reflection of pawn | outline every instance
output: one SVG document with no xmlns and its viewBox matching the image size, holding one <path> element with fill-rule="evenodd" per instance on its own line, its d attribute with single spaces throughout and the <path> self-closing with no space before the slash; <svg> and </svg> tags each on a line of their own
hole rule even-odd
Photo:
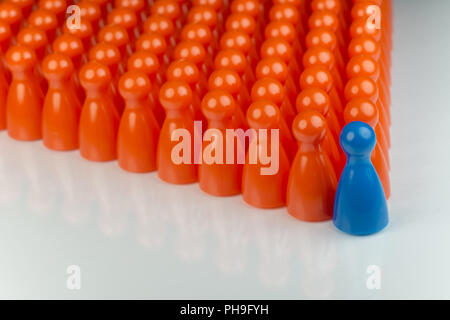
<svg viewBox="0 0 450 320">
<path fill-rule="evenodd" d="M 116 143 L 117 131 L 119 123 L 119 115 L 112 99 L 107 93 L 107 89 L 111 79 L 111 75 L 107 67 L 95 61 L 90 61 L 82 67 L 79 75 L 81 84 L 84 88 L 86 92 L 86 98 L 84 102 L 80 119 L 80 129 L 79 134 L 80 152 L 83 157 L 92 161 L 108 161 L 116 159 Z"/>
<path fill-rule="evenodd" d="M 272 130 L 279 130 L 279 123 L 281 119 L 281 115 L 277 106 L 272 102 L 265 100 L 261 100 L 252 104 L 247 111 L 248 124 L 255 130 L 266 130 L 266 137 L 260 134 L 254 137 L 250 144 L 243 170 L 242 188 L 243 198 L 246 202 L 253 206 L 261 208 L 274 208 L 284 206 L 286 201 L 286 190 L 289 173 L 290 164 L 284 148 L 279 138 L 272 140 Z M 272 163 L 262 164 L 268 159 L 259 159 L 263 155 L 268 157 L 270 155 Z M 274 172 L 269 167 L 273 167 Z M 252 157 L 255 161 L 251 162 Z M 277 161 L 276 165 L 272 162 Z M 272 152 L 277 153 L 275 156 Z"/>
<path fill-rule="evenodd" d="M 207 93 L 202 101 L 202 112 L 208 120 L 208 129 L 205 133 L 203 140 L 204 141 L 202 151 L 203 158 L 199 168 L 199 185 L 202 190 L 207 193 L 216 196 L 231 196 L 241 193 L 242 169 L 242 162 L 238 163 L 241 156 L 244 157 L 245 151 L 239 140 L 233 137 L 233 142 L 231 146 L 234 150 L 232 162 L 230 164 L 228 157 L 231 152 L 226 134 L 226 129 L 233 129 L 233 122 L 232 117 L 236 106 L 233 98 L 228 92 L 221 90 L 214 90 Z"/>
<path fill-rule="evenodd" d="M 179 80 L 172 80 L 166 82 L 161 88 L 159 96 L 160 103 L 166 109 L 166 117 L 160 132 L 157 151 L 157 158 L 158 174 L 159 178 L 167 182 L 175 184 L 185 184 L 197 182 L 197 167 L 194 161 L 194 120 L 189 106 L 192 102 L 192 92 L 188 84 Z"/>
<path fill-rule="evenodd" d="M 370 155 L 375 146 L 376 142 L 375 132 L 367 123 L 356 121 L 347 125 L 343 130 L 341 136 L 341 145 L 348 157 L 347 163 L 341 176 L 336 194 L 333 222 L 337 228 L 347 233 L 354 235 L 369 235 L 380 231 L 388 225 L 388 213 L 386 200 L 382 185 L 370 159 Z"/>
<path fill-rule="evenodd" d="M 46 147 L 55 150 L 72 150 L 78 148 L 78 123 L 81 110 L 81 104 L 70 81 L 74 68 L 70 58 L 60 53 L 54 53 L 47 56 L 42 63 L 43 73 L 49 84 L 49 89 L 45 97 L 42 118 L 43 142 Z"/>
<path fill-rule="evenodd" d="M 370 100 L 362 98 L 355 98 L 348 103 L 344 113 L 344 119 L 347 124 L 354 121 L 360 121 L 368 124 L 375 129 L 378 125 L 379 113 L 375 105 Z M 390 184 L 388 162 L 379 142 L 378 141 L 371 155 L 371 160 L 383 186 L 387 199 L 390 199 Z"/>
<path fill-rule="evenodd" d="M 295 136 L 299 143 L 299 150 L 295 159 L 292 165 L 288 183 L 287 194 L 287 210 L 293 216 L 301 220 L 310 221 L 321 221 L 331 219 L 333 212 L 333 205 L 337 181 L 336 176 L 331 163 L 327 155 L 320 147 L 320 143 L 324 137 L 327 129 L 325 118 L 319 112 L 308 110 L 299 114 L 295 119 L 292 128 Z"/>
<path fill-rule="evenodd" d="M 21 45 L 17 45 L 10 48 L 6 54 L 5 61 L 12 74 L 13 78 L 9 88 L 7 99 L 7 120 L 8 134 L 13 138 L 19 140 L 36 140 L 42 137 L 41 119 L 43 99 L 43 94 L 40 87 L 33 70 L 37 62 L 36 56 L 33 50 L 27 47 Z"/>
<path fill-rule="evenodd" d="M 159 132 L 159 128 L 152 112 L 146 104 L 146 100 L 151 90 L 151 85 L 149 80 L 145 74 L 137 71 L 129 71 L 122 76 L 119 82 L 119 90 L 126 103 L 125 111 L 122 115 L 118 133 L 117 150 L 119 166 L 125 170 L 133 172 L 148 172 L 156 170 L 156 150 Z"/>
</svg>

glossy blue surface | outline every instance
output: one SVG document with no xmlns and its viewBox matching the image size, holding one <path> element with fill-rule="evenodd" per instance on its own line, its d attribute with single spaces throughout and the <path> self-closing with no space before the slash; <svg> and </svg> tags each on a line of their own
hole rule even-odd
<svg viewBox="0 0 450 320">
<path fill-rule="evenodd" d="M 350 123 L 344 127 L 341 134 L 340 141 L 342 147 L 347 156 L 347 162 L 340 179 L 336 195 L 333 219 L 334 225 L 339 229 L 347 233 L 354 235 L 368 235 L 376 233 L 380 231 L 386 227 L 388 223 L 388 212 L 386 200 L 382 185 L 370 159 L 370 155 L 376 144 L 376 138 L 374 130 L 366 123 L 356 121 Z"/>
</svg>

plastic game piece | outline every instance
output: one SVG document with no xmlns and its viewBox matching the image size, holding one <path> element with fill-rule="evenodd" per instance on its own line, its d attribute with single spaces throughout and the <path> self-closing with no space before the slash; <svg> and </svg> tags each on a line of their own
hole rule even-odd
<svg viewBox="0 0 450 320">
<path fill-rule="evenodd" d="M 295 27 L 297 35 L 301 41 L 306 36 L 306 32 L 302 21 L 300 21 L 301 15 L 298 10 L 294 5 L 287 3 L 282 4 L 276 4 L 272 6 L 269 13 L 269 17 L 270 21 L 286 21 L 290 23 Z"/>
<path fill-rule="evenodd" d="M 348 36 L 339 23 L 339 18 L 332 11 L 326 10 L 321 11 L 317 11 L 312 13 L 308 20 L 308 24 L 310 29 L 319 28 L 327 28 L 331 30 L 336 36 L 339 48 L 341 52 L 345 52 L 346 46 L 348 42 Z"/>
<path fill-rule="evenodd" d="M 231 30 L 226 32 L 221 36 L 220 43 L 221 50 L 230 48 L 234 48 L 239 50 L 247 56 L 248 62 L 248 66 L 252 71 L 256 65 L 258 58 L 257 53 L 248 34 L 243 31 L 237 30 Z"/>
<path fill-rule="evenodd" d="M 289 160 L 283 145 L 279 140 L 271 138 L 272 130 L 279 130 L 279 122 L 282 121 L 280 112 L 277 106 L 272 102 L 265 100 L 261 100 L 251 104 L 247 112 L 247 120 L 251 128 L 255 129 L 256 136 L 251 140 L 243 170 L 242 183 L 242 195 L 245 202 L 255 207 L 262 208 L 275 208 L 284 206 L 286 202 L 286 190 L 290 166 Z M 266 151 L 268 156 L 276 147 L 272 149 L 272 144 L 278 144 L 278 160 L 277 164 L 271 163 L 261 163 L 267 160 L 258 158 L 252 161 L 251 158 L 256 156 L 256 150 L 262 149 Z M 258 134 L 260 129 L 266 129 L 266 137 Z"/>
<path fill-rule="evenodd" d="M 357 98 L 350 101 L 347 105 L 344 114 L 344 118 L 347 124 L 354 121 L 360 121 L 369 124 L 374 130 L 378 125 L 378 111 L 375 105 L 370 100 L 362 98 Z M 371 154 L 371 160 L 377 172 L 386 195 L 386 199 L 390 199 L 390 184 L 388 163 L 385 154 L 381 148 L 381 144 L 377 142 Z"/>
<path fill-rule="evenodd" d="M 35 3 L 35 0 L 6 0 L 5 2 L 11 3 L 18 6 L 20 8 L 22 15 L 22 17 L 26 19 L 27 18 L 31 12 Z"/>
<path fill-rule="evenodd" d="M 115 45 L 119 50 L 124 63 L 131 53 L 130 41 L 127 30 L 123 26 L 114 24 L 113 25 L 109 25 L 100 30 L 97 37 L 98 42 L 106 42 Z"/>
<path fill-rule="evenodd" d="M 16 45 L 11 47 L 6 53 L 5 59 L 7 66 L 12 74 L 12 81 L 9 87 L 6 104 L 7 112 L 7 127 L 9 136 L 13 139 L 27 141 L 42 139 L 41 117 L 42 113 L 43 95 L 38 80 L 33 72 L 33 69 L 37 62 L 37 58 L 34 52 L 31 48 L 21 45 Z"/>
<path fill-rule="evenodd" d="M 157 15 L 164 16 L 170 19 L 174 24 L 177 30 L 181 30 L 182 27 L 181 12 L 180 6 L 176 0 L 157 0 L 151 7 L 151 11 L 152 15 Z"/>
<path fill-rule="evenodd" d="M 142 23 L 146 21 L 147 15 L 145 11 L 146 7 L 146 1 L 144 0 L 115 0 L 115 7 L 118 8 L 125 8 L 133 10 Z"/>
<path fill-rule="evenodd" d="M 216 41 L 218 41 L 219 33 L 223 30 L 219 29 L 217 12 L 212 7 L 208 6 L 193 6 L 189 11 L 187 18 L 187 22 L 190 23 L 199 22 L 204 23 L 209 26 L 214 36 Z"/>
<path fill-rule="evenodd" d="M 0 3 L 0 21 L 2 21 L 8 24 L 10 28 L 13 35 L 16 35 L 20 28 L 23 16 L 22 15 L 21 7 L 13 3 L 9 2 L 4 2 Z"/>
<path fill-rule="evenodd" d="M 66 13 L 66 9 L 68 5 L 66 0 L 39 0 L 38 5 L 39 8 L 43 9 L 48 10 L 54 13 L 57 18 L 59 26 L 60 25 L 64 23 L 64 21 Z"/>
<path fill-rule="evenodd" d="M 151 91 L 149 97 L 149 102 L 153 113 L 155 118 L 158 123 L 159 127 L 162 125 L 165 116 L 165 112 L 161 105 L 159 101 L 159 90 L 162 84 L 162 81 L 159 73 L 160 65 L 157 56 L 151 52 L 143 50 L 138 50 L 132 54 L 128 60 L 127 64 L 127 68 L 130 72 L 132 70 L 141 72 L 147 75 L 152 85 Z"/>
<path fill-rule="evenodd" d="M 266 26 L 264 34 L 266 39 L 279 38 L 287 40 L 291 46 L 293 50 L 295 59 L 302 56 L 304 51 L 302 44 L 299 41 L 294 25 L 286 21 L 282 21 L 272 21 Z"/>
<path fill-rule="evenodd" d="M 338 142 L 340 131 L 340 125 L 337 121 L 337 118 L 332 109 L 329 98 L 325 91 L 313 87 L 301 91 L 296 100 L 296 108 L 299 113 L 306 110 L 313 110 L 319 112 L 327 121 L 327 131 L 321 145 L 329 156 L 335 170 L 337 178 L 339 177 L 345 164 L 345 156 L 338 147 L 337 140 Z M 334 126 L 334 130 L 330 128 Z"/>
<path fill-rule="evenodd" d="M 143 26 L 143 32 L 151 32 L 160 34 L 165 37 L 167 43 L 171 48 L 175 47 L 176 43 L 175 33 L 176 29 L 171 19 L 167 17 L 159 15 L 151 15 L 145 22 Z"/>
<path fill-rule="evenodd" d="M 253 101 L 264 100 L 268 100 L 274 102 L 280 109 L 281 114 L 289 126 L 291 125 L 296 113 L 294 108 L 287 97 L 284 89 L 281 83 L 275 79 L 271 78 L 262 78 L 255 82 L 252 88 L 251 92 L 251 96 Z"/>
<path fill-rule="evenodd" d="M 49 84 L 49 88 L 45 97 L 42 114 L 42 124 L 43 142 L 46 147 L 50 149 L 63 151 L 68 150 L 73 150 L 78 148 L 78 124 L 82 105 L 71 82 L 71 76 L 74 71 L 74 67 L 70 58 L 63 54 L 59 53 L 53 53 L 46 56 L 42 63 L 42 71 Z"/>
<path fill-rule="evenodd" d="M 169 58 L 167 45 L 166 41 L 164 37 L 158 33 L 152 32 L 148 32 L 143 34 L 139 37 L 135 43 L 136 49 L 137 51 L 142 50 L 151 52 L 157 56 L 160 64 L 163 69 L 168 65 L 170 60 Z M 159 73 L 162 74 L 162 71 Z"/>
<path fill-rule="evenodd" d="M 97 34 L 100 28 L 104 26 L 104 22 L 102 19 L 102 13 L 100 5 L 94 1 L 90 0 L 82 0 L 77 4 L 80 9 L 80 17 L 88 21 L 89 21 L 93 29 L 93 34 Z"/>
<path fill-rule="evenodd" d="M 251 37 L 255 36 L 259 38 L 255 39 L 257 44 L 261 44 L 261 37 L 259 37 L 259 33 L 256 33 L 256 23 L 253 17 L 246 13 L 233 13 L 228 16 L 225 24 L 225 28 L 227 31 L 238 30 L 243 31 Z"/>
<path fill-rule="evenodd" d="M 339 25 L 343 27 L 343 28 L 347 28 L 347 24 L 348 24 L 344 17 L 342 13 L 342 4 L 341 6 L 342 1 L 338 0 L 314 0 L 312 1 L 311 2 L 311 8 L 313 12 L 322 11 L 330 11 L 336 14 L 336 15 L 339 19 Z"/>
<path fill-rule="evenodd" d="M 182 41 L 189 40 L 196 41 L 201 44 L 202 44 L 205 49 L 207 53 L 207 57 L 205 63 L 207 66 L 208 70 L 212 70 L 212 59 L 217 49 L 217 42 L 215 45 L 213 42 L 213 37 L 211 32 L 209 28 L 206 24 L 202 23 L 192 23 L 190 24 L 186 24 L 183 28 L 181 32 L 180 39 Z"/>
<path fill-rule="evenodd" d="M 55 39 L 57 28 L 58 30 L 58 21 L 56 15 L 51 11 L 43 9 L 37 9 L 32 12 L 28 18 L 28 25 L 36 27 L 46 32 L 48 39 L 50 43 Z"/>
<path fill-rule="evenodd" d="M 133 42 L 139 37 L 138 20 L 135 13 L 132 9 L 122 8 L 115 8 L 108 14 L 107 21 L 108 24 L 115 24 L 120 25 L 127 30 L 129 39 Z"/>
<path fill-rule="evenodd" d="M 335 200 L 333 220 L 335 226 L 342 231 L 349 234 L 360 236 L 373 234 L 379 232 L 387 226 L 388 222 L 388 212 L 386 199 L 381 182 L 370 160 L 370 155 L 375 146 L 376 142 L 375 132 L 369 125 L 363 122 L 356 121 L 350 123 L 343 128 L 340 141 L 342 147 L 348 158 L 347 163 L 341 176 L 338 186 Z"/>
<path fill-rule="evenodd" d="M 235 136 L 233 139 L 235 143 L 231 147 L 227 147 L 226 136 L 227 138 L 226 129 L 234 129 L 232 117 L 234 115 L 236 106 L 233 97 L 227 92 L 223 90 L 212 90 L 205 95 L 202 101 L 201 107 L 203 113 L 208 120 L 208 129 L 203 137 L 202 156 L 202 161 L 199 167 L 199 185 L 202 191 L 215 196 L 231 196 L 241 193 L 242 173 L 242 163 L 238 163 L 239 153 L 246 153 L 243 146 L 236 146 L 236 143 L 240 145 L 240 140 Z M 227 155 L 228 156 L 230 148 L 234 148 L 234 157 L 229 164 Z"/>
<path fill-rule="evenodd" d="M 83 105 L 79 125 L 79 146 L 82 157 L 92 161 L 110 161 L 117 158 L 116 148 L 117 134 L 120 118 L 113 100 L 107 92 L 112 78 L 108 67 L 96 61 L 90 61 L 81 68 L 79 76 L 81 84 L 86 92 L 86 98 Z"/>
<path fill-rule="evenodd" d="M 327 127 L 325 118 L 318 112 L 311 110 L 307 110 L 302 112 L 296 116 L 292 126 L 293 133 L 299 144 L 297 155 L 291 167 L 287 188 L 287 209 L 289 214 L 296 218 L 304 221 L 315 222 L 327 220 L 331 219 L 333 214 L 333 207 L 337 182 L 334 170 L 328 156 L 319 146 L 326 133 Z"/>
<path fill-rule="evenodd" d="M 207 61 L 207 55 L 205 50 L 203 46 L 199 42 L 190 40 L 186 40 L 178 43 L 174 50 L 173 55 L 174 59 L 178 60 L 183 59 L 188 60 L 196 64 L 197 67 L 200 72 L 199 83 L 201 90 L 202 95 L 206 89 L 207 79 L 207 75 L 209 74 L 210 70 L 205 62 Z"/>
<path fill-rule="evenodd" d="M 120 79 L 118 87 L 119 91 L 126 103 L 125 109 L 120 122 L 118 133 L 117 147 L 118 163 L 122 169 L 132 172 L 148 172 L 156 170 L 156 157 L 157 145 L 159 134 L 159 128 L 150 107 L 147 105 L 149 96 L 151 89 L 151 84 L 148 78 L 144 73 L 137 71 L 127 71 Z"/>
<path fill-rule="evenodd" d="M 278 38 L 272 38 L 264 41 L 260 49 L 260 58 L 273 57 L 279 57 L 288 65 L 289 71 L 293 79 L 298 79 L 300 75 L 301 68 L 295 59 L 293 50 L 288 41 L 284 39 Z"/>
<path fill-rule="evenodd" d="M 265 16 L 264 12 L 262 12 L 263 7 L 260 4 L 258 0 L 233 0 L 231 4 L 231 12 L 234 13 L 245 13 L 249 14 L 256 20 L 258 27 L 259 31 L 261 31 L 264 26 L 265 22 L 264 18 Z"/>
<path fill-rule="evenodd" d="M 160 132 L 157 150 L 157 157 L 158 177 L 164 181 L 174 184 L 189 184 L 198 181 L 198 168 L 194 159 L 195 155 L 194 148 L 194 121 L 190 109 L 190 105 L 192 102 L 192 92 L 188 84 L 179 80 L 170 80 L 163 84 L 160 90 L 159 99 L 161 104 L 166 111 L 166 117 Z M 174 142 L 172 138 L 176 138 Z M 181 135 L 186 134 L 186 136 Z"/>
<path fill-rule="evenodd" d="M 91 0 L 99 5 L 101 9 L 102 15 L 103 20 L 106 20 L 107 14 L 109 12 L 112 10 L 112 5 L 113 5 L 112 1 L 108 0 Z"/>
<path fill-rule="evenodd" d="M 223 0 L 193 0 L 192 3 L 193 7 L 209 7 L 215 11 L 217 15 L 218 25 L 216 25 L 220 28 L 218 29 L 219 33 L 223 33 L 224 14 L 223 10 L 224 2 Z"/>
<path fill-rule="evenodd" d="M 239 74 L 244 85 L 242 87 L 242 94 L 246 97 L 245 99 L 249 98 L 249 96 L 247 88 L 252 86 L 254 82 L 254 75 L 252 71 L 248 66 L 248 61 L 245 56 L 240 50 L 232 48 L 224 49 L 219 51 L 216 56 L 214 62 L 215 69 L 226 68 L 231 69 L 235 71 Z"/>
<path fill-rule="evenodd" d="M 11 42 L 11 39 L 12 35 L 11 30 L 9 26 L 10 25 L 3 21 L 0 21 L 0 56 L 3 57 L 3 54 L 6 53 L 7 49 L 8 49 Z"/>
<path fill-rule="evenodd" d="M 208 80 L 208 87 L 210 91 L 215 90 L 222 90 L 227 92 L 232 95 L 235 102 L 235 106 L 234 110 L 233 119 L 234 127 L 239 128 L 246 128 L 248 127 L 244 112 L 247 108 L 247 106 L 242 107 L 241 104 L 240 95 L 242 84 L 242 82 L 237 72 L 233 70 L 229 69 L 216 69 L 210 76 Z"/>
</svg>

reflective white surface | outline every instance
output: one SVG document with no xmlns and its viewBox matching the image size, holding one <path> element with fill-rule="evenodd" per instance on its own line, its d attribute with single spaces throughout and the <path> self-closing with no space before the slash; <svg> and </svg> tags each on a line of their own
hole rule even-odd
<svg viewBox="0 0 450 320">
<path fill-rule="evenodd" d="M 61 153 L 46 150 L 41 142 L 23 143 L 11 140 L 5 132 L 0 132 L 0 298 L 217 298 L 232 299 L 251 298 L 286 299 L 319 298 L 450 298 L 450 147 L 450 70 L 449 1 L 395 0 L 395 20 L 392 99 L 392 198 L 390 202 L 390 224 L 386 230 L 374 236 L 361 238 L 348 236 L 336 230 L 330 222 L 315 224 L 299 222 L 287 215 L 285 209 L 266 211 L 250 208 L 240 197 L 214 198 L 202 193 L 197 185 L 175 186 L 160 182 L 155 173 L 142 175 L 127 173 L 119 169 L 116 162 L 98 164 L 83 160 L 77 152 Z M 66 268 L 77 264 L 81 269 L 81 290 L 68 290 Z M 369 290 L 366 285 L 369 275 L 366 271 L 370 265 L 379 266 L 381 273 L 381 290 Z"/>
</svg>

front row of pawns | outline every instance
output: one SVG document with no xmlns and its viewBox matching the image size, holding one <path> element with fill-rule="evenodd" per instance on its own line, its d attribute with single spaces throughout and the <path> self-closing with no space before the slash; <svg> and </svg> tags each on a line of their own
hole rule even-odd
<svg viewBox="0 0 450 320">
<path fill-rule="evenodd" d="M 256 207 L 273 208 L 287 205 L 287 210 L 292 216 L 305 221 L 321 221 L 333 219 L 335 226 L 349 234 L 364 235 L 378 232 L 388 224 L 386 200 L 380 180 L 371 162 L 371 155 L 376 143 L 375 133 L 371 126 L 363 122 L 356 121 L 349 124 L 341 131 L 340 143 L 348 159 L 338 182 L 332 163 L 320 146 L 327 133 L 327 121 L 319 112 L 312 110 L 303 111 L 296 116 L 292 125 L 292 132 L 298 143 L 290 142 L 282 128 L 279 133 L 279 141 L 271 141 L 271 134 L 267 134 L 265 142 L 255 138 L 250 143 L 256 143 L 258 152 L 265 146 L 269 153 L 271 143 L 278 143 L 278 168 L 274 173 L 263 175 L 261 169 L 270 166 L 259 159 L 256 163 L 249 163 L 248 151 L 244 165 L 237 162 L 238 151 L 234 153 L 234 162 L 220 163 L 203 161 L 200 165 L 194 158 L 196 146 L 193 138 L 189 142 L 190 146 L 179 152 L 180 162 L 173 160 L 174 150 L 181 142 L 173 137 L 177 129 L 184 129 L 191 137 L 195 137 L 193 94 L 189 85 L 181 80 L 169 80 L 161 87 L 159 99 L 166 112 L 166 117 L 161 128 L 154 116 L 150 99 L 151 83 L 145 74 L 137 71 L 129 71 L 122 76 L 117 89 L 126 102 L 122 116 L 112 97 L 111 74 L 107 67 L 95 61 L 89 62 L 81 68 L 79 80 L 87 95 L 83 106 L 76 93 L 72 75 L 74 68 L 70 59 L 59 53 L 49 54 L 42 63 L 42 72 L 49 84 L 48 92 L 44 98 L 37 79 L 33 74 L 36 58 L 34 51 L 18 44 L 6 53 L 6 61 L 14 79 L 10 86 L 7 101 L 7 128 L 10 136 L 19 140 L 32 140 L 41 139 L 48 148 L 56 150 L 71 150 L 79 148 L 82 157 L 94 161 L 108 161 L 116 159 L 123 169 L 133 172 L 147 172 L 158 170 L 158 176 L 169 183 L 182 184 L 198 182 L 202 190 L 215 196 L 229 196 L 241 193 L 246 202 Z M 205 95 L 201 102 L 200 110 L 208 121 L 208 129 L 214 129 L 225 137 L 227 129 L 237 129 L 234 98 L 223 90 L 212 90 Z M 247 122 L 254 130 L 279 128 L 281 115 L 277 106 L 269 101 L 262 100 L 252 103 L 247 112 Z M 215 154 L 221 147 L 225 158 L 226 148 L 224 140 L 222 145 L 215 146 Z M 202 143 L 201 152 L 210 145 L 214 137 Z M 293 161 L 288 152 L 295 149 Z"/>
</svg>

